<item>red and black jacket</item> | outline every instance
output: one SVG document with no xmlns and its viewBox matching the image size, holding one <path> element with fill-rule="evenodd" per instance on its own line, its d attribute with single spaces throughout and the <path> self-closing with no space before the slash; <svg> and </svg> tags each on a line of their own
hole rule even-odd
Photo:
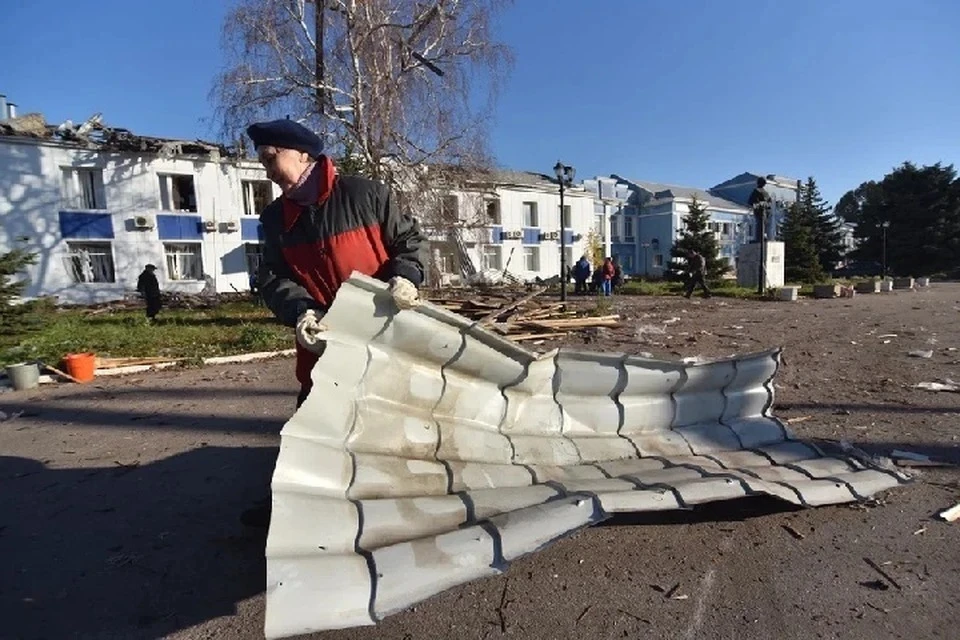
<svg viewBox="0 0 960 640">
<path fill-rule="evenodd" d="M 427 242 L 414 219 L 398 209 L 396 200 L 389 188 L 381 183 L 354 176 L 338 176 L 328 158 L 321 158 L 319 200 L 317 204 L 303 207 L 282 196 L 267 206 L 260 217 L 264 238 L 263 255 L 258 277 L 261 294 L 266 304 L 282 323 L 293 328 L 302 312 L 313 308 L 321 317 L 330 306 L 341 284 L 355 271 L 386 281 L 395 276 L 405 277 L 419 287 L 423 282 Z M 309 372 L 316 358 L 298 346 L 297 376 L 302 384 L 309 385 Z"/>
</svg>

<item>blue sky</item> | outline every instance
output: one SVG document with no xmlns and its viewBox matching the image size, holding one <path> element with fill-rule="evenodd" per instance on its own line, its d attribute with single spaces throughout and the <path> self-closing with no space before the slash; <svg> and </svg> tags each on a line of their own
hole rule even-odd
<svg viewBox="0 0 960 640">
<path fill-rule="evenodd" d="M 516 63 L 500 98 L 491 143 L 499 163 L 512 168 L 548 172 L 558 158 L 577 167 L 578 177 L 617 173 L 637 179 L 707 187 L 746 170 L 803 178 L 813 174 L 830 202 L 865 180 L 879 178 L 902 161 L 960 163 L 960 3 L 955 0 L 727 1 L 687 0 L 518 0 L 500 20 L 500 37 L 514 48 Z M 23 111 L 42 111 L 49 121 L 80 120 L 102 111 L 107 123 L 144 134 L 177 137 L 211 137 L 209 88 L 221 64 L 220 29 L 227 2 L 170 0 L 158 4 L 107 0 L 88 4 L 49 0 L 7 7 L 0 31 L 5 63 L 0 68 L 0 90 Z"/>
</svg>

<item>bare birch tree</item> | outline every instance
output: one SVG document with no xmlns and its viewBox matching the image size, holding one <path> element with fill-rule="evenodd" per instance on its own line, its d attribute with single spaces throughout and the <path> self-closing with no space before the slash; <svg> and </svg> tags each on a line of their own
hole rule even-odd
<svg viewBox="0 0 960 640">
<path fill-rule="evenodd" d="M 250 122 L 271 117 L 291 117 L 322 133 L 328 147 L 354 156 L 367 175 L 393 182 L 395 175 L 423 165 L 485 165 L 488 161 L 487 128 L 497 91 L 511 63 L 510 50 L 493 39 L 493 19 L 510 0 L 242 0 L 226 17 L 223 36 L 229 67 L 217 78 L 213 94 L 223 135 L 235 141 Z"/>
</svg>

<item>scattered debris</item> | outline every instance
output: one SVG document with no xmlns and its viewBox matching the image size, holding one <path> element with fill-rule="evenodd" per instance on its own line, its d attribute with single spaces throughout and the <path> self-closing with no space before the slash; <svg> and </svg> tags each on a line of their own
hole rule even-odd
<svg viewBox="0 0 960 640">
<path fill-rule="evenodd" d="M 896 334 L 891 333 L 889 334 L 884 334 L 877 336 L 878 339 L 891 338 L 896 338 L 899 336 Z"/>
<path fill-rule="evenodd" d="M 909 467 L 934 466 L 948 467 L 953 466 L 957 466 L 956 464 L 945 460 L 936 459 L 927 455 L 914 452 L 899 450 L 895 450 L 891 452 L 890 456 L 897 465 Z"/>
<path fill-rule="evenodd" d="M 933 354 L 933 350 L 913 350 L 908 352 L 909 357 L 914 357 L 927 359 L 932 358 Z"/>
<path fill-rule="evenodd" d="M 18 418 L 24 414 L 24 410 L 22 410 L 9 414 L 0 410 L 0 422 L 12 421 Z"/>
<path fill-rule="evenodd" d="M 902 587 L 888 574 L 878 565 L 873 561 L 865 556 L 863 559 L 866 563 L 894 587 L 899 590 L 902 590 Z M 958 508 L 958 516 L 960 516 L 960 508 Z"/>
<path fill-rule="evenodd" d="M 919 529 L 913 532 L 913 535 L 917 535 L 925 533 L 928 529 L 924 526 Z"/>
<path fill-rule="evenodd" d="M 576 624 L 580 624 L 579 623 L 586 615 L 591 609 L 593 605 L 588 605 L 581 613 L 576 619 Z"/>
<path fill-rule="evenodd" d="M 947 522 L 953 522 L 960 518 L 960 503 L 939 513 L 938 516 L 942 519 Z"/>
<path fill-rule="evenodd" d="M 804 416 L 800 416 L 792 418 L 786 419 L 787 424 L 794 424 L 803 422 L 808 420 L 813 417 L 809 415 Z"/>
<path fill-rule="evenodd" d="M 936 382 L 921 382 L 914 386 L 914 388 L 935 392 L 960 392 L 960 386 L 951 380 L 947 379 L 944 383 Z"/>
<path fill-rule="evenodd" d="M 804 535 L 788 524 L 784 524 L 780 526 L 797 540 L 802 540 L 806 537 Z"/>
</svg>

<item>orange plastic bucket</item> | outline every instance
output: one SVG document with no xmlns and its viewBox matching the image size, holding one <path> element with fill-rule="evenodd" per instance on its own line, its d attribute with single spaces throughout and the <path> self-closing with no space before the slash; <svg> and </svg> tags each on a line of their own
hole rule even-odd
<svg viewBox="0 0 960 640">
<path fill-rule="evenodd" d="M 81 353 L 77 354 L 69 354 L 64 357 L 65 371 L 80 382 L 88 382 L 94 380 L 95 376 L 96 362 L 95 354 L 91 353 Z"/>
</svg>

